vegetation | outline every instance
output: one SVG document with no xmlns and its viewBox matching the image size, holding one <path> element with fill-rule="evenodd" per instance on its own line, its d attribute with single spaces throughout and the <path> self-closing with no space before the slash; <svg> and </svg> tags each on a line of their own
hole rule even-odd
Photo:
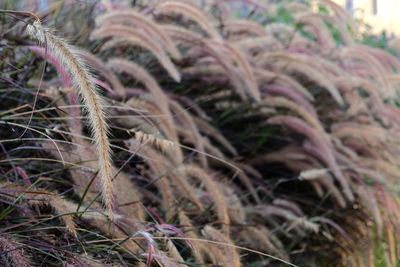
<svg viewBox="0 0 400 267">
<path fill-rule="evenodd" d="M 45 8 L 36 1 L 5 1 L 0 2 L 0 208 L 0 266 L 293 266 L 399 266 L 400 248 L 400 165 L 400 112 L 398 108 L 400 87 L 400 64 L 396 42 L 385 35 L 378 37 L 365 34 L 346 12 L 329 0 L 315 2 L 293 1 L 218 0 L 200 1 L 193 0 L 76 2 L 72 0 L 53 0 Z"/>
</svg>

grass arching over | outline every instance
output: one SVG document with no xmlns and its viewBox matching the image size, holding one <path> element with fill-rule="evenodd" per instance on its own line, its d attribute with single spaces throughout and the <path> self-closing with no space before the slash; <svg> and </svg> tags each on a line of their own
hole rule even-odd
<svg viewBox="0 0 400 267">
<path fill-rule="evenodd" d="M 252 1 L 209 1 L 205 4 L 195 1 L 136 1 L 132 5 L 123 1 L 75 4 L 71 1 L 53 1 L 46 10 L 36 9 L 35 5 L 13 5 L 9 2 L 0 8 L 34 12 L 47 27 L 56 30 L 51 36 L 64 37 L 78 49 L 67 46 L 40 48 L 25 33 L 26 25 L 34 21 L 17 13 L 1 13 L 1 51 L 0 116 L 1 226 L 0 247 L 4 264 L 23 266 L 58 266 L 65 264 L 80 266 L 289 266 L 370 266 L 378 263 L 396 267 L 399 255 L 398 142 L 399 112 L 397 108 L 400 64 L 396 56 L 376 47 L 363 44 L 356 24 L 348 14 L 330 1 L 322 1 L 324 8 L 293 1 L 277 4 Z M 105 122 L 110 132 L 109 138 L 113 161 L 108 178 L 98 169 L 105 166 L 96 131 L 102 129 L 95 123 L 98 112 L 91 110 L 94 102 L 78 100 L 79 83 L 98 87 L 99 95 L 104 98 Z M 104 180 L 113 185 L 104 201 L 112 217 L 105 211 L 101 196 L 105 194 Z M 79 60 L 87 65 L 92 75 L 78 67 L 68 65 Z M 38 100 L 34 101 L 39 84 Z"/>
</svg>

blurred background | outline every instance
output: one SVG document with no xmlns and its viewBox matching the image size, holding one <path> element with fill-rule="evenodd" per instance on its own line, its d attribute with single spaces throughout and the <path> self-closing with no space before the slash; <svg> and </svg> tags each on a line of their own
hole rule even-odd
<svg viewBox="0 0 400 267">
<path fill-rule="evenodd" d="M 395 33 L 396 35 L 400 33 L 400 0 L 332 0 L 343 7 L 351 13 L 357 19 L 371 26 L 371 30 L 375 33 L 380 33 L 383 31 L 390 35 Z M 49 0 L 44 0 L 34 1 L 28 0 L 25 2 L 34 2 L 35 4 L 39 3 L 41 10 L 47 7 Z"/>
<path fill-rule="evenodd" d="M 372 26 L 372 30 L 376 33 L 384 31 L 389 34 L 396 34 L 396 35 L 400 33 L 400 0 L 333 0 L 338 4 L 344 7 L 358 19 Z"/>
</svg>

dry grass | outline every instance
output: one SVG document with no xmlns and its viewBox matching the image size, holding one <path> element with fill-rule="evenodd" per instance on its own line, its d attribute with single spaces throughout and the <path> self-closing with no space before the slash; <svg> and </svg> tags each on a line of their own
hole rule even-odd
<svg viewBox="0 0 400 267">
<path fill-rule="evenodd" d="M 0 4 L 1 61 L 0 100 L 0 226 L 0 265 L 13 266 L 182 266 L 376 266 L 395 266 L 400 256 L 399 145 L 400 113 L 398 106 L 400 61 L 396 54 L 362 44 L 360 28 L 347 13 L 328 0 L 308 5 L 292 1 L 276 4 L 253 1 L 190 1 L 170 0 L 149 2 L 101 1 L 97 3 L 79 3 L 63 0 L 44 11 L 31 0 L 23 4 L 24 11 L 32 11 L 50 28 L 57 30 L 57 36 L 37 21 L 30 22 L 31 14 L 12 11 L 22 7 L 8 1 Z M 27 38 L 24 29 L 40 43 L 40 48 Z M 73 48 L 58 36 L 63 36 L 75 43 Z"/>
</svg>

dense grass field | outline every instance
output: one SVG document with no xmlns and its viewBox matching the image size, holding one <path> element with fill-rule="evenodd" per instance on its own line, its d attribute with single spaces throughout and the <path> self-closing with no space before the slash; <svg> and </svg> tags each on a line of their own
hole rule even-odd
<svg viewBox="0 0 400 267">
<path fill-rule="evenodd" d="M 359 267 L 400 267 L 400 101 L 400 42 L 394 37 L 371 35 L 368 27 L 329 0 L 310 1 L 236 0 L 85 1 L 71 0 L 0 0 L 0 266 L 102 266 L 229 267 L 294 266 L 309 267 L 350 266 Z"/>
</svg>

